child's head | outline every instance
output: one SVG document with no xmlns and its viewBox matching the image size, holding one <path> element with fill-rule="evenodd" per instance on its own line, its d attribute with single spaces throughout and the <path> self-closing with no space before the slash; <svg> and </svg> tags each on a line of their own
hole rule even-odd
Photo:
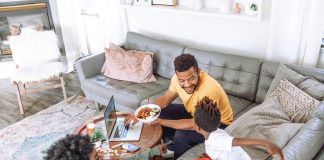
<svg viewBox="0 0 324 160">
<path fill-rule="evenodd" d="M 197 103 L 195 112 L 194 113 L 194 121 L 195 129 L 198 133 L 207 132 L 209 133 L 215 131 L 219 127 L 221 115 L 219 111 L 216 103 L 213 103 L 213 101 L 207 97 L 204 97 L 202 100 Z"/>
<path fill-rule="evenodd" d="M 102 159 L 103 155 L 102 153 L 96 151 L 88 135 L 66 135 L 65 137 L 59 140 L 52 145 L 51 144 L 50 148 L 46 151 L 43 153 L 47 154 L 44 158 L 45 160 L 56 159 L 83 159 L 94 160 L 98 160 Z"/>
</svg>

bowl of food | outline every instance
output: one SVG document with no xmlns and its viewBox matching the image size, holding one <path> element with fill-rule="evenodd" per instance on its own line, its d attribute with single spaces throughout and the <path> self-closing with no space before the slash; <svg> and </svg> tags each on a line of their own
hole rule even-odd
<svg viewBox="0 0 324 160">
<path fill-rule="evenodd" d="M 149 123 L 154 121 L 159 117 L 161 110 L 159 106 L 155 104 L 146 104 L 136 109 L 135 113 L 135 117 L 141 122 L 145 123 Z"/>
</svg>

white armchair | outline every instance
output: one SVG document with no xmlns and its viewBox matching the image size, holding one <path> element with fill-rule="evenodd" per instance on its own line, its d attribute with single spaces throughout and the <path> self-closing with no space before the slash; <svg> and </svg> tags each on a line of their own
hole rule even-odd
<svg viewBox="0 0 324 160">
<path fill-rule="evenodd" d="M 58 88 L 61 87 L 63 91 L 63 95 L 65 100 L 66 100 L 65 84 L 63 78 L 63 74 L 66 70 L 63 63 L 59 62 L 61 56 L 58 45 L 58 40 L 56 35 L 54 31 L 45 31 L 41 32 L 37 32 L 28 34 L 13 36 L 9 37 L 10 46 L 12 53 L 14 62 L 17 68 L 13 75 L 12 80 L 13 84 L 17 86 L 17 97 L 20 110 L 21 114 L 24 114 L 22 99 L 22 94 L 32 93 L 46 89 Z M 47 83 L 51 81 L 59 81 L 59 84 Z"/>
</svg>

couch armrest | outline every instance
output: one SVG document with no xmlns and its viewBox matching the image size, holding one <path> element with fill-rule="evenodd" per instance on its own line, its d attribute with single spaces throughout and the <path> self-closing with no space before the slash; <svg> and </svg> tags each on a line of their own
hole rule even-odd
<svg viewBox="0 0 324 160">
<path fill-rule="evenodd" d="M 283 152 L 285 156 L 285 159 L 290 160 L 311 160 L 321 148 L 324 142 L 324 121 L 316 117 L 308 121 L 300 130 L 289 142 L 283 149 Z"/>
<path fill-rule="evenodd" d="M 94 55 L 80 59 L 75 62 L 75 66 L 77 71 L 80 82 L 85 79 L 97 74 L 101 73 L 101 69 L 104 63 L 105 59 L 105 54 L 103 53 L 99 53 L 101 54 Z"/>
</svg>

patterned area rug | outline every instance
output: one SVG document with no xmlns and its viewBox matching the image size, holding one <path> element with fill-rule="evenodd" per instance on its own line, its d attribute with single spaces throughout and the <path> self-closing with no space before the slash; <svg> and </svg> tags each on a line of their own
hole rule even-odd
<svg viewBox="0 0 324 160">
<path fill-rule="evenodd" d="M 77 97 L 72 97 L 68 99 L 69 103 L 61 102 L 38 113 L 24 119 L 1 130 L 0 131 L 0 160 L 18 159 L 31 160 L 42 159 L 46 155 L 42 152 L 47 150 L 52 143 L 63 137 L 67 134 L 71 134 L 74 130 L 76 128 L 82 124 L 87 120 L 95 116 L 100 114 L 93 103 L 87 100 L 83 97 L 79 96 Z"/>
</svg>

